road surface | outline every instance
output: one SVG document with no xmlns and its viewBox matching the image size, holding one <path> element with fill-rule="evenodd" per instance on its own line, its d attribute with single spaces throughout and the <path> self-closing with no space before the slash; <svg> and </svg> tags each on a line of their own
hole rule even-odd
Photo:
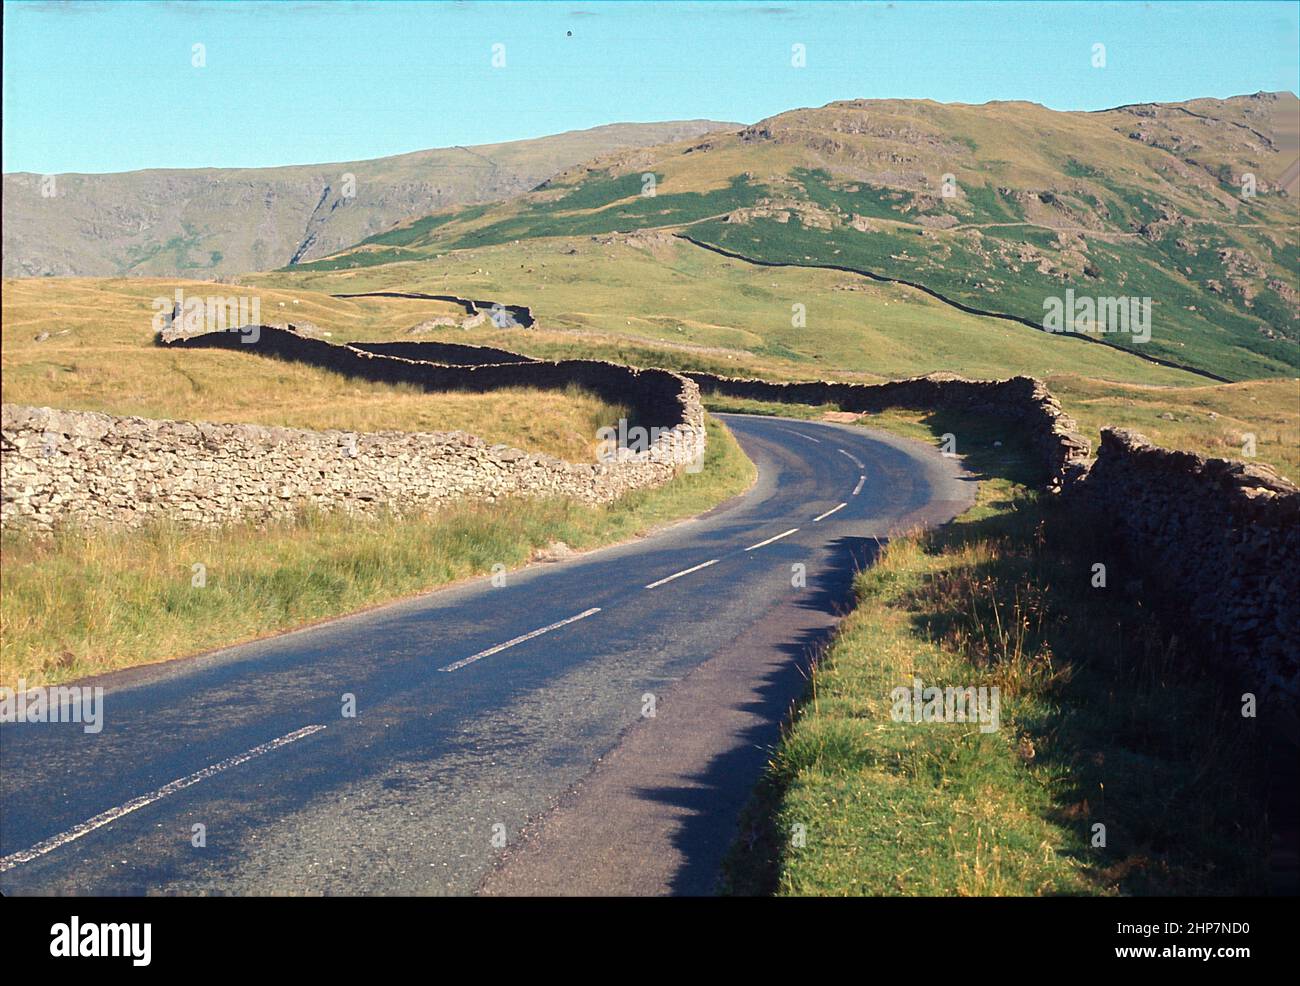
<svg viewBox="0 0 1300 986">
<path fill-rule="evenodd" d="M 709 893 L 741 807 L 802 681 L 803 665 L 849 599 L 851 572 L 899 530 L 946 521 L 973 501 L 975 482 L 929 446 L 858 427 L 749 416 L 724 416 L 760 472 L 753 489 L 713 512 L 632 542 L 511 573 L 500 588 L 485 578 L 275 638 L 105 678 L 103 731 L 89 735 L 76 723 L 0 724 L 0 890 L 7 894 L 292 894 Z"/>
</svg>

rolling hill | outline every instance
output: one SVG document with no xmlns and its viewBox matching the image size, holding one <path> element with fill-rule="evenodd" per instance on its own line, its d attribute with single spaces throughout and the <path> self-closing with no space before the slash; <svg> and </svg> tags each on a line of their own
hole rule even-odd
<svg viewBox="0 0 1300 986">
<path fill-rule="evenodd" d="M 697 120 L 646 124 L 616 124 L 535 139 L 479 146 L 435 149 L 364 161 L 256 169 L 159 169 L 113 174 L 64 174 L 54 176 L 53 196 L 42 195 L 44 175 L 15 173 L 4 175 L 3 271 L 6 276 L 189 276 L 206 278 L 287 265 L 327 254 L 412 216 L 455 206 L 479 205 L 523 192 L 559 171 L 592 157 L 637 146 L 689 138 L 734 124 Z"/>
<path fill-rule="evenodd" d="M 941 104 L 925 100 L 854 100 L 783 113 L 742 129 L 611 153 L 559 173 L 534 190 L 507 202 L 437 212 L 365 238 L 347 250 L 298 266 L 304 271 L 337 271 L 414 261 L 537 238 L 592 237 L 651 228 L 679 234 L 740 261 L 856 271 L 918 287 L 952 309 L 1040 326 L 1050 305 L 1117 299 L 1150 300 L 1149 339 L 1134 328 L 1091 335 L 1138 356 L 1222 380 L 1293 376 L 1300 365 L 1300 219 L 1297 208 L 1300 102 L 1289 92 L 1172 104 L 1138 104 L 1097 112 L 1058 112 L 1031 103 Z"/>
</svg>

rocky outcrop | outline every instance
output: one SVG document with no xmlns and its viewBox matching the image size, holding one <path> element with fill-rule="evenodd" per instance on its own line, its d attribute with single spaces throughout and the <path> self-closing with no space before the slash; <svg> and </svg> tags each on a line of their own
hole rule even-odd
<svg viewBox="0 0 1300 986">
<path fill-rule="evenodd" d="M 332 297 L 347 299 L 381 297 L 439 301 L 457 305 L 463 309 L 466 315 L 478 321 L 457 321 L 461 327 L 470 328 L 482 323 L 483 318 L 490 318 L 497 328 L 537 328 L 537 319 L 529 306 L 465 298 L 454 295 L 439 295 L 416 292 L 372 291 L 368 292 L 336 294 Z"/>
</svg>

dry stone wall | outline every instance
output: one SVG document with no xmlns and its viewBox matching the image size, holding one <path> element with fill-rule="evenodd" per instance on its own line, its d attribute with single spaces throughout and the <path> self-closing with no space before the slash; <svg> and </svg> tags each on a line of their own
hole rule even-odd
<svg viewBox="0 0 1300 986">
<path fill-rule="evenodd" d="M 275 519 L 307 505 L 366 513 L 507 496 L 568 495 L 589 503 L 607 502 L 632 489 L 658 485 L 702 455 L 704 433 L 701 391 L 741 398 L 816 405 L 830 403 L 861 414 L 896 408 L 956 410 L 1010 421 L 1039 453 L 1048 486 L 1111 524 L 1136 559 L 1209 643 L 1260 681 L 1260 690 L 1300 698 L 1300 489 L 1266 468 L 1163 449 L 1130 432 L 1106 430 L 1095 464 L 1089 465 L 1090 446 L 1042 383 L 1029 377 L 979 382 L 944 374 L 874 385 L 831 382 L 779 383 L 634 368 L 593 360 L 543 361 L 487 348 L 432 342 L 339 345 L 264 325 L 257 334 L 229 332 L 159 340 L 171 347 L 239 347 L 373 381 L 416 385 L 432 391 L 484 392 L 510 386 L 560 388 L 575 384 L 630 409 L 634 423 L 663 430 L 648 450 L 608 463 L 576 464 L 500 446 L 464 434 L 352 433 L 142 419 L 6 405 L 3 409 L 3 523 L 48 531 L 63 523 L 130 527 L 158 515 L 198 524 Z"/>
<path fill-rule="evenodd" d="M 1160 448 L 1135 432 L 1105 428 L 1094 466 L 1067 490 L 1068 499 L 1092 511 L 1118 534 L 1130 555 L 1143 569 L 1148 584 L 1196 631 L 1187 636 L 1246 672 L 1257 692 L 1284 696 L 1293 708 L 1300 695 L 1300 490 L 1268 467 Z"/>
<path fill-rule="evenodd" d="M 478 348 L 432 342 L 342 345 L 301 335 L 284 328 L 261 326 L 257 332 L 211 332 L 191 337 L 162 335 L 159 343 L 170 348 L 226 348 L 300 362 L 352 377 L 381 383 L 414 385 L 431 392 L 457 391 L 483 393 L 507 387 L 558 389 L 577 385 L 608 402 L 629 407 L 635 424 L 670 429 L 679 427 L 702 428 L 703 416 L 698 387 L 677 373 L 656 369 L 639 369 L 598 360 L 551 361 L 522 358 L 514 362 L 481 362 L 467 351 Z M 484 350 L 484 358 L 493 360 L 496 350 Z"/>
<path fill-rule="evenodd" d="M 949 409 L 1011 421 L 1039 456 L 1050 489 L 1058 489 L 1085 470 L 1091 444 L 1075 431 L 1075 421 L 1063 412 L 1057 399 L 1037 379 L 1021 376 L 999 381 L 968 380 L 951 374 L 937 373 L 923 377 L 872 385 L 820 381 L 797 383 L 775 383 L 761 380 L 729 378 L 703 373 L 686 373 L 706 394 L 715 393 L 743 399 L 817 405 L 834 403 L 849 412 L 878 413 L 892 407 L 927 411 Z"/>
<path fill-rule="evenodd" d="M 434 433 L 313 431 L 234 424 L 151 420 L 94 413 L 5 405 L 1 410 L 3 438 L 3 522 L 48 531 L 62 524 L 99 527 L 135 527 L 156 516 L 204 526 L 243 521 L 261 522 L 287 517 L 306 505 L 366 514 L 392 510 L 398 513 L 460 499 L 491 500 L 508 496 L 568 495 L 592 504 L 608 502 L 630 490 L 665 483 L 688 458 L 663 445 L 646 454 L 611 463 L 576 464 L 499 445 L 491 446 L 466 433 Z"/>
<path fill-rule="evenodd" d="M 45 533 L 59 526 L 135 527 L 156 516 L 199 525 L 275 520 L 307 506 L 364 513 L 421 509 L 456 500 L 565 495 L 593 504 L 610 502 L 630 490 L 658 485 L 701 460 L 704 448 L 704 418 L 697 385 L 668 371 L 634 369 L 597 361 L 529 361 L 515 364 L 449 365 L 380 354 L 299 336 L 286 330 L 262 326 L 259 333 L 219 333 L 162 342 L 173 346 L 248 346 L 255 351 L 310 363 L 363 379 L 421 386 L 429 390 L 489 391 L 505 386 L 561 388 L 576 384 L 632 408 L 637 423 L 661 430 L 644 450 L 623 450 L 613 462 L 574 463 L 482 441 L 464 433 L 357 433 L 146 419 L 10 405 L 0 409 L 3 444 L 0 517 L 6 527 L 21 525 Z"/>
</svg>

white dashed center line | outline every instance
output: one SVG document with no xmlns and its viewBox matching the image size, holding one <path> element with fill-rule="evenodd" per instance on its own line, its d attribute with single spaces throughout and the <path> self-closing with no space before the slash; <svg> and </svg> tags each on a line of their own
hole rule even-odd
<svg viewBox="0 0 1300 986">
<path fill-rule="evenodd" d="M 817 522 L 835 513 L 846 506 L 848 504 L 843 502 L 814 518 L 813 523 Z"/>
<path fill-rule="evenodd" d="M 681 577 L 708 567 L 717 563 L 720 559 L 714 559 L 692 567 L 651 583 L 643 587 L 646 589 L 652 589 Z"/>
<path fill-rule="evenodd" d="M 198 783 L 203 780 L 325 729 L 326 725 L 317 724 L 307 726 L 171 782 L 155 790 L 95 816 L 60 834 L 43 841 L 28 849 L 0 858 L 0 873 L 35 859 L 84 836 L 124 816 Z"/>
<path fill-rule="evenodd" d="M 860 475 L 858 482 L 853 490 L 851 495 L 855 496 L 859 494 L 862 489 L 865 482 L 865 475 Z"/>
<path fill-rule="evenodd" d="M 782 533 L 750 546 L 743 550 L 750 551 L 763 547 L 794 533 L 800 529 L 793 528 Z"/>
<path fill-rule="evenodd" d="M 815 443 L 820 444 L 821 440 L 793 429 L 781 429 L 781 430 Z"/>
<path fill-rule="evenodd" d="M 445 672 L 453 672 L 486 657 L 491 656 L 513 646 L 600 612 L 602 608 L 594 607 L 581 613 L 522 635 L 441 668 Z"/>
<path fill-rule="evenodd" d="M 864 468 L 864 463 L 855 456 L 844 449 L 841 448 L 836 450 L 845 455 L 853 461 L 858 468 Z"/>
</svg>

